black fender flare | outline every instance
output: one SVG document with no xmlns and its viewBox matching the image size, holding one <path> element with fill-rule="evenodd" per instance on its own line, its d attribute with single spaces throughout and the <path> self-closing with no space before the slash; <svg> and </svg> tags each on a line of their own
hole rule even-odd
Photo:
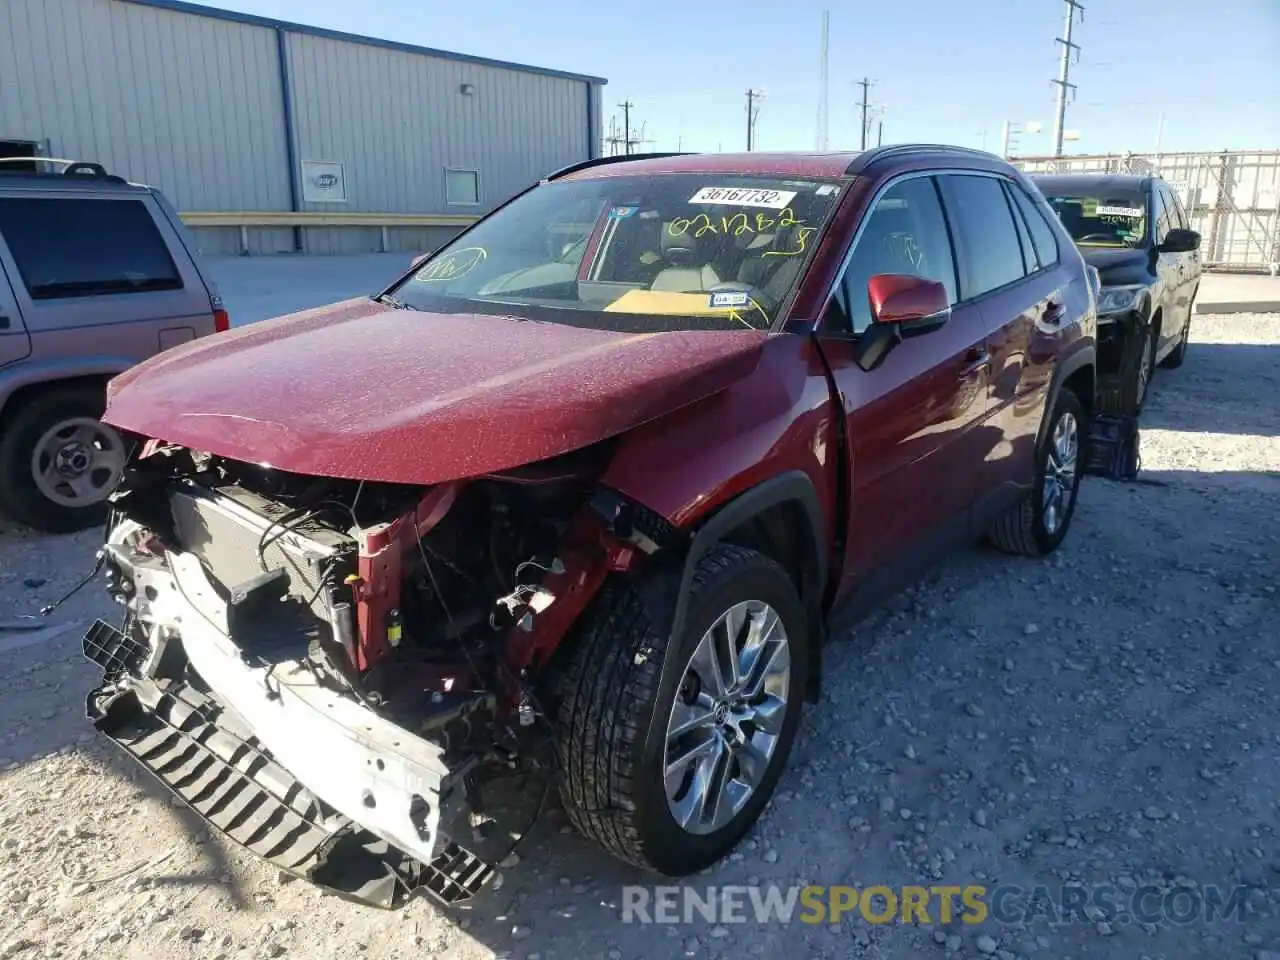
<svg viewBox="0 0 1280 960">
<path fill-rule="evenodd" d="M 1051 377 L 1045 408 L 1045 414 L 1038 429 L 1036 443 L 1036 451 L 1040 450 L 1045 440 L 1045 434 L 1065 381 L 1084 367 L 1094 367 L 1094 400 L 1095 406 L 1098 387 L 1096 348 L 1095 342 L 1090 341 L 1083 344 L 1064 357 L 1056 366 Z"/>
<path fill-rule="evenodd" d="M 809 582 L 802 582 L 801 600 L 808 615 L 811 671 L 807 681 L 807 698 L 815 702 L 820 688 L 823 630 L 822 599 L 827 580 L 826 536 L 818 496 L 810 478 L 801 470 L 792 470 L 774 476 L 737 496 L 715 511 L 696 531 L 685 554 L 671 625 L 672 637 L 684 628 L 691 583 L 698 561 L 728 533 L 753 517 L 783 503 L 798 503 L 808 521 L 807 549 L 812 551 Z M 668 671 L 676 669 L 668 659 L 663 666 L 658 689 L 669 681 Z"/>
</svg>

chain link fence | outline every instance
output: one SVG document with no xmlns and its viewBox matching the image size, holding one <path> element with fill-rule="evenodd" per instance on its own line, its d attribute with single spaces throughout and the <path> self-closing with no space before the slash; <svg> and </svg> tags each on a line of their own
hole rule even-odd
<svg viewBox="0 0 1280 960">
<path fill-rule="evenodd" d="M 1206 268 L 1227 272 L 1280 274 L 1280 150 L 1263 151 L 1243 151 L 1160 153 L 1133 153 L 1055 157 L 1034 156 L 1010 158 L 1010 162 L 1027 173 L 1155 173 L 1162 177 L 1179 195 L 1194 228 L 1202 234 L 1202 253 Z"/>
</svg>

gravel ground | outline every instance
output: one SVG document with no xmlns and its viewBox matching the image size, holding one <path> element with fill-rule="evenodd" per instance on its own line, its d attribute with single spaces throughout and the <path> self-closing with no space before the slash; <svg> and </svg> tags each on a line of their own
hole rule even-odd
<svg viewBox="0 0 1280 960">
<path fill-rule="evenodd" d="M 1245 920 L 1146 923 L 1098 920 L 934 926 L 845 922 L 838 925 L 689 923 L 658 928 L 621 922 L 622 884 L 654 882 L 602 855 L 571 833 L 560 810 L 550 810 L 497 887 L 451 915 L 421 900 L 393 914 L 345 904 L 299 882 L 282 883 L 271 869 L 208 835 L 96 739 L 82 716 L 83 695 L 95 678 L 76 653 L 77 626 L 106 607 L 96 584 L 58 614 L 70 627 L 61 635 L 0 634 L 0 957 L 188 958 L 328 957 L 585 958 L 791 956 L 844 957 L 1280 958 L 1280 600 L 1277 596 L 1280 537 L 1280 315 L 1197 316 L 1188 364 L 1158 375 L 1143 432 L 1144 484 L 1087 483 L 1068 543 L 1048 564 L 1022 562 L 976 548 L 950 557 L 922 584 L 861 623 L 853 639 L 829 648 L 825 700 L 808 711 L 790 769 L 770 810 L 739 853 L 694 884 L 855 884 L 1114 885 L 1121 894 L 1151 883 L 1163 891 L 1244 887 Z M 38 537 L 0 531 L 0 616 L 36 610 L 81 577 L 99 535 Z"/>
</svg>

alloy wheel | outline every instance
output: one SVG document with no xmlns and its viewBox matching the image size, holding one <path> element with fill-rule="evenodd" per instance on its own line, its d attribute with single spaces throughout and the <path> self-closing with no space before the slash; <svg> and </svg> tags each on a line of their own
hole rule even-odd
<svg viewBox="0 0 1280 960">
<path fill-rule="evenodd" d="M 765 777 L 781 735 L 787 710 L 791 665 L 789 641 L 780 616 L 767 602 L 744 600 L 725 611 L 702 636 L 685 669 L 667 725 L 664 765 L 664 779 L 669 811 L 684 831 L 702 836 L 726 827 L 748 802 Z"/>
<path fill-rule="evenodd" d="M 31 459 L 32 476 L 41 494 L 51 501 L 65 507 L 80 507 L 91 506 L 104 500 L 114 489 L 123 471 L 126 459 L 123 441 L 116 431 L 93 418 L 78 417 L 61 421 L 45 431 L 33 448 Z"/>
<path fill-rule="evenodd" d="M 1055 534 L 1066 518 L 1078 480 L 1079 426 L 1075 416 L 1070 412 L 1064 412 L 1058 419 L 1051 437 L 1046 459 L 1042 484 L 1042 517 L 1045 530 L 1049 535 Z"/>
</svg>

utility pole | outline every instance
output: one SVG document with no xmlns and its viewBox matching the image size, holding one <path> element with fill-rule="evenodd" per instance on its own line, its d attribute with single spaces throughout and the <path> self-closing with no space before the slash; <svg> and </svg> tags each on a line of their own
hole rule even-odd
<svg viewBox="0 0 1280 960">
<path fill-rule="evenodd" d="M 860 149 L 865 151 L 867 147 L 868 123 L 868 110 L 869 106 L 868 95 L 871 81 L 865 77 L 861 80 L 855 83 L 862 87 L 861 112 L 861 122 L 860 126 L 861 132 Z"/>
<path fill-rule="evenodd" d="M 1070 60 L 1073 50 L 1078 64 L 1080 47 L 1072 39 L 1077 10 L 1082 23 L 1084 7 L 1076 0 L 1063 0 L 1066 8 L 1063 37 L 1055 38 L 1055 42 L 1061 44 L 1061 50 L 1058 80 L 1052 81 L 1057 87 L 1057 96 L 1053 136 L 1054 144 L 1054 156 L 1061 156 L 1063 151 L 1063 139 L 1068 90 L 1071 90 L 1074 99 L 1075 84 L 1069 82 Z"/>
<path fill-rule="evenodd" d="M 623 111 L 623 126 L 624 148 L 625 154 L 631 154 L 633 141 L 631 137 L 630 110 L 633 105 L 631 101 L 628 100 L 619 105 Z"/>
<path fill-rule="evenodd" d="M 759 110 L 755 102 L 763 97 L 762 92 L 749 88 L 746 94 L 747 101 L 746 106 L 747 117 L 746 148 L 748 152 L 753 151 L 754 141 L 754 129 Z"/>
<path fill-rule="evenodd" d="M 829 11 L 823 10 L 821 24 L 819 97 L 816 126 L 815 149 L 819 152 L 825 152 L 828 148 L 829 126 L 828 118 L 829 60 Z"/>
<path fill-rule="evenodd" d="M 879 120 L 877 123 L 877 147 L 882 146 L 883 120 Z"/>
</svg>

